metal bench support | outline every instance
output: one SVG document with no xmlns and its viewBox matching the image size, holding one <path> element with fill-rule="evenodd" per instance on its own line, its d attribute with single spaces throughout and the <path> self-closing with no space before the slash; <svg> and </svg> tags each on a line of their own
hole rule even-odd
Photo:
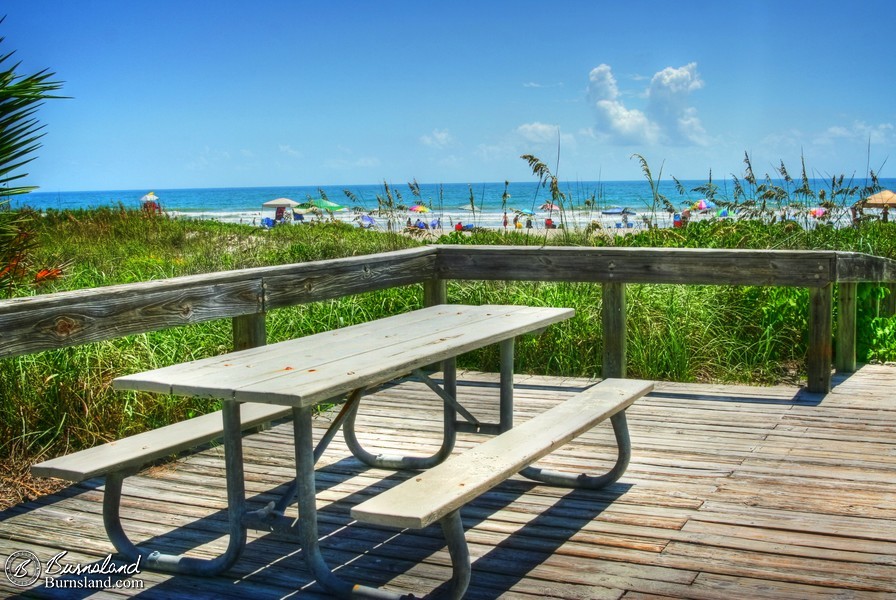
<svg viewBox="0 0 896 600">
<path fill-rule="evenodd" d="M 194 575 L 214 575 L 227 570 L 235 563 L 243 549 L 247 538 L 246 529 L 242 522 L 245 505 L 245 490 L 239 404 L 224 401 L 222 409 L 224 422 L 224 442 L 227 483 L 229 527 L 229 541 L 225 552 L 211 560 L 165 553 L 137 547 L 125 533 L 120 518 L 120 508 L 123 480 L 135 471 L 115 471 L 107 474 L 103 501 L 103 520 L 108 537 L 118 552 L 129 560 L 135 561 L 140 560 L 147 569 Z"/>
<path fill-rule="evenodd" d="M 615 482 L 625 473 L 631 457 L 631 442 L 625 412 L 621 411 L 610 418 L 617 444 L 617 460 L 613 468 L 605 474 L 598 476 L 591 476 L 584 474 L 577 475 L 530 466 L 523 469 L 518 473 L 526 478 L 553 486 L 565 487 L 594 490 L 602 488 Z"/>
</svg>

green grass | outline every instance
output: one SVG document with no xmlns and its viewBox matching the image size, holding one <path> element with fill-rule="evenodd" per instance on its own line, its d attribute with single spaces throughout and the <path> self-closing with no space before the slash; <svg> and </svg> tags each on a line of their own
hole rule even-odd
<svg viewBox="0 0 896 600">
<path fill-rule="evenodd" d="M 135 393 L 113 393 L 109 384 L 116 376 L 225 352 L 232 348 L 229 319 L 45 352 L 0 361 L 0 460 L 32 460 L 118 438 L 218 408 L 213 401 Z M 63 277 L 37 288 L 22 285 L 14 291 L 20 295 L 74 289 L 224 270 L 358 255 L 414 246 L 420 242 L 404 236 L 361 230 L 337 223 L 277 228 L 267 232 L 248 226 L 146 217 L 138 212 L 113 209 L 50 213 L 35 224 L 38 244 L 29 258 L 33 267 L 63 264 Z M 806 347 L 807 293 L 800 289 L 748 287 L 632 285 L 628 287 L 628 371 L 631 376 L 659 380 L 764 383 L 791 381 L 802 373 Z M 551 327 L 542 335 L 522 338 L 516 348 L 517 371 L 589 377 L 601 376 L 601 287 L 595 284 L 520 282 L 449 282 L 449 301 L 474 304 L 501 303 L 572 307 L 576 318 Z M 799 231 L 783 224 L 696 223 L 683 230 L 650 230 L 637 235 L 602 237 L 572 231 L 551 241 L 558 244 L 693 247 L 816 248 L 860 251 L 896 258 L 896 224 L 868 223 L 860 229 Z M 267 315 L 268 338 L 271 343 L 422 307 L 422 287 L 411 286 L 276 310 Z M 883 292 L 872 286 L 859 286 L 859 360 L 896 358 L 896 321 L 881 312 Z M 483 230 L 471 236 L 445 235 L 440 243 L 542 244 L 543 238 Z M 497 348 L 488 348 L 460 357 L 460 367 L 497 371 L 499 363 Z"/>
</svg>

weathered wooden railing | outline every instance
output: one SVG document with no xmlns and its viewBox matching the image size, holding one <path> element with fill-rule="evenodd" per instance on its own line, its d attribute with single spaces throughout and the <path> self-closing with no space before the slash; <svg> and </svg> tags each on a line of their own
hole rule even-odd
<svg viewBox="0 0 896 600">
<path fill-rule="evenodd" d="M 857 253 L 821 251 L 765 251 L 696 249 L 460 246 L 431 246 L 414 249 L 348 258 L 191 276 L 0 301 L 0 358 L 14 356 L 222 318 L 233 318 L 234 346 L 238 349 L 265 344 L 265 313 L 271 309 L 422 282 L 427 306 L 447 301 L 446 280 L 486 280 L 594 282 L 603 284 L 603 377 L 624 377 L 626 372 L 626 325 L 625 284 L 632 283 L 781 286 L 809 288 L 809 350 L 807 359 L 808 389 L 827 393 L 831 381 L 833 325 L 833 286 L 838 285 L 837 370 L 849 372 L 855 370 L 855 341 L 856 285 L 861 282 L 896 283 L 896 261 Z"/>
</svg>

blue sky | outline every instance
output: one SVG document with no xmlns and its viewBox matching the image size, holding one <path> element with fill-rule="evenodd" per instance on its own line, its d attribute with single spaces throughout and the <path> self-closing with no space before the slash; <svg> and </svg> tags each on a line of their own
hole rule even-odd
<svg viewBox="0 0 896 600">
<path fill-rule="evenodd" d="M 203 187 L 220 187 L 427 182 L 533 181 L 521 154 L 536 154 L 567 180 L 635 180 L 643 178 L 635 153 L 645 156 L 655 175 L 690 180 L 742 176 L 744 152 L 750 153 L 757 175 L 769 173 L 782 161 L 796 174 L 803 156 L 812 176 L 866 175 L 869 167 L 884 177 L 896 177 L 896 68 L 891 44 L 896 5 L 892 0 L 718 2 L 651 0 L 556 2 L 396 2 L 171 0 L 4 0 L 1 51 L 15 51 L 22 75 L 46 68 L 56 73 L 70 99 L 49 101 L 39 111 L 47 132 L 26 182 L 47 191 Z"/>
</svg>

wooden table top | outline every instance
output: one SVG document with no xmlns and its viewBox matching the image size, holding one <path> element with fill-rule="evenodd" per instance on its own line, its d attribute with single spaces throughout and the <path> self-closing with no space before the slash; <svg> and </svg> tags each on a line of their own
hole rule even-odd
<svg viewBox="0 0 896 600">
<path fill-rule="evenodd" d="M 507 305 L 438 305 L 381 319 L 291 340 L 116 378 L 113 383 L 115 389 L 148 391 L 168 394 L 209 397 L 240 402 L 256 402 L 295 406 L 306 406 L 326 401 L 358 388 L 378 385 L 409 373 L 415 369 L 485 346 L 538 330 L 574 316 L 574 309 Z"/>
</svg>

